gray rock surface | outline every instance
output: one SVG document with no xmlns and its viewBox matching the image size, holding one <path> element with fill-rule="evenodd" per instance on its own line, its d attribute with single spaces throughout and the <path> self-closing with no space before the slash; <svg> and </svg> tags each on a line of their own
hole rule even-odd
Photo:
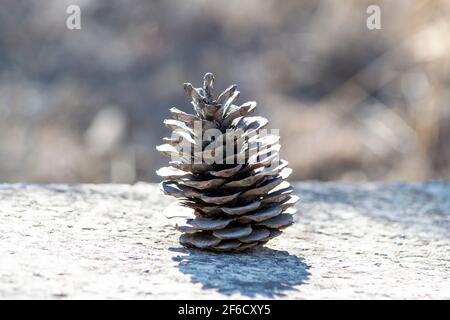
<svg viewBox="0 0 450 320">
<path fill-rule="evenodd" d="M 155 184 L 119 185 L 0 185 L 0 298 L 142 298 L 146 299 L 285 298 L 292 299 L 337 298 L 450 298 L 450 184 L 437 182 L 423 185 L 391 184 L 296 183 L 296 192 L 300 197 L 297 223 L 263 249 L 241 254 L 217 254 L 185 249 L 178 244 L 178 234 L 161 213 L 172 200 L 162 195 Z"/>
</svg>

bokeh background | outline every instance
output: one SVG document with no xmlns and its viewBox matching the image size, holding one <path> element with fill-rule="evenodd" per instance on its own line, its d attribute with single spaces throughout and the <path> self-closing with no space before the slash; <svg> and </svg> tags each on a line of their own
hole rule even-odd
<svg viewBox="0 0 450 320">
<path fill-rule="evenodd" d="M 116 182 L 157 181 L 154 171 L 167 161 L 154 150 L 161 138 L 169 133 L 162 123 L 172 105 L 188 112 L 191 106 L 182 89 L 182 83 L 188 81 L 199 86 L 205 72 L 214 72 L 217 90 L 236 82 L 241 92 L 240 102 L 256 99 L 261 114 L 271 119 L 271 127 L 281 129 L 282 155 L 293 165 L 293 179 L 364 181 L 370 180 L 401 181 L 421 181 L 450 178 L 450 1 L 441 1 L 283 0 L 212 1 L 200 0 L 129 1 L 59 0 L 2 0 L 0 14 L 0 182 Z M 67 30 L 66 25 L 66 7 L 74 3 L 81 7 L 81 30 Z M 380 4 L 382 30 L 368 30 L 366 26 L 367 6 L 371 4 Z"/>
</svg>

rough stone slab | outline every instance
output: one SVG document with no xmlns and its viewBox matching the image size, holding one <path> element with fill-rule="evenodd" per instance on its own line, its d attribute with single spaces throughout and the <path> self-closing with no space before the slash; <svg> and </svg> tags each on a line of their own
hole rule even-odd
<svg viewBox="0 0 450 320">
<path fill-rule="evenodd" d="M 120 185 L 0 185 L 0 298 L 142 298 L 146 299 L 277 298 L 311 299 L 352 298 L 450 298 L 450 183 L 433 183 L 422 185 L 395 184 L 391 185 L 380 184 L 296 183 L 295 190 L 301 200 L 298 205 L 297 223 L 269 244 L 267 248 L 244 254 L 216 254 L 184 249 L 178 243 L 178 234 L 161 213 L 172 200 L 162 195 L 154 184 Z"/>
</svg>

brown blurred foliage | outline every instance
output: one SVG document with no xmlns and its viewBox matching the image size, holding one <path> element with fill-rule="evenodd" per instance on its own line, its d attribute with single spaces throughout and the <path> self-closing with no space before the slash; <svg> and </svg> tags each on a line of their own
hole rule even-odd
<svg viewBox="0 0 450 320">
<path fill-rule="evenodd" d="M 449 75 L 450 39 L 450 1 L 362 1 L 358 0 L 216 1 L 196 0 L 134 1 L 53 0 L 43 1 L 3 0 L 0 12 L 0 182 L 133 182 L 139 180 L 155 180 L 154 171 L 166 162 L 153 148 L 167 132 L 161 121 L 169 116 L 168 107 L 175 106 L 187 111 L 191 107 L 182 90 L 182 83 L 188 81 L 198 85 L 204 72 L 210 71 L 216 75 L 216 86 L 222 88 L 236 82 L 242 94 L 240 101 L 257 100 L 260 112 L 272 120 L 271 127 L 281 129 L 282 154 L 292 165 L 295 179 L 344 180 L 386 180 L 419 181 L 450 178 L 450 83 Z M 65 23 L 68 4 L 79 4 L 82 12 L 82 30 L 67 30 Z M 368 30 L 366 26 L 367 6 L 375 3 L 381 6 L 382 30 Z"/>
</svg>

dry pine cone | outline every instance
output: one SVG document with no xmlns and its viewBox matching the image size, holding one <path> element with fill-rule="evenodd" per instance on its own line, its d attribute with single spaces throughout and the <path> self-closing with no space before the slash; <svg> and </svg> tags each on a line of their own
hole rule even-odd
<svg viewBox="0 0 450 320">
<path fill-rule="evenodd" d="M 172 137 L 163 139 L 165 143 L 157 147 L 158 151 L 171 158 L 170 166 L 159 169 L 156 173 L 164 179 L 160 186 L 164 193 L 178 198 L 177 206 L 169 207 L 171 217 L 186 216 L 183 224 L 177 224 L 177 229 L 183 233 L 179 241 L 186 246 L 216 251 L 241 251 L 262 245 L 271 239 L 281 234 L 281 230 L 293 223 L 294 206 L 299 198 L 291 194 L 293 189 L 285 179 L 292 171 L 284 160 L 279 161 L 279 136 L 271 134 L 262 134 L 268 122 L 265 118 L 258 116 L 248 116 L 255 110 L 256 102 L 247 102 L 239 106 L 233 104 L 239 95 L 235 85 L 229 87 L 214 100 L 213 95 L 214 76 L 208 72 L 204 77 L 203 88 L 195 88 L 189 83 L 184 84 L 185 91 L 192 99 L 195 114 L 189 114 L 174 108 L 169 109 L 174 119 L 164 120 L 165 125 L 172 130 Z"/>
</svg>

